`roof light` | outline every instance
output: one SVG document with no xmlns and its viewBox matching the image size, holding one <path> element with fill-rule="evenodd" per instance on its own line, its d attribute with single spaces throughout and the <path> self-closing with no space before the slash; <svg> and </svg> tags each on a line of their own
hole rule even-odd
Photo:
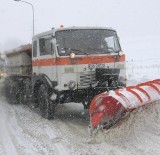
<svg viewBox="0 0 160 155">
<path fill-rule="evenodd" d="M 64 28 L 64 25 L 60 25 L 60 28 Z"/>
</svg>

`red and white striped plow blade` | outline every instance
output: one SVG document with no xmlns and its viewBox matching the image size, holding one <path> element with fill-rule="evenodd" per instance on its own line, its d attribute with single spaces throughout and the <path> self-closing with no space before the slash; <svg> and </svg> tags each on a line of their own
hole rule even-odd
<svg viewBox="0 0 160 155">
<path fill-rule="evenodd" d="M 91 128 L 93 129 L 98 127 L 102 125 L 108 128 L 117 122 L 123 116 L 125 112 L 130 111 L 137 108 L 147 104 L 153 102 L 160 100 L 160 78 L 156 80 L 150 81 L 136 85 L 137 86 L 129 86 L 122 89 L 118 89 L 114 91 L 106 92 L 100 94 L 94 97 L 95 98 L 91 101 L 90 110 L 89 108 L 90 118 Z"/>
</svg>

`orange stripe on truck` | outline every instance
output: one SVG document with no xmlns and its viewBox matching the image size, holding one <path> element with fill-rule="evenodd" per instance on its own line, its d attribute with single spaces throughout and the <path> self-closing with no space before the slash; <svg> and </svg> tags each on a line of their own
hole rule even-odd
<svg viewBox="0 0 160 155">
<path fill-rule="evenodd" d="M 44 59 L 40 59 L 32 60 L 32 66 L 47 66 L 64 65 L 68 65 L 85 64 L 90 64 L 107 63 L 120 62 L 124 62 L 125 60 L 125 55 L 122 55 L 118 60 L 114 58 L 113 54 L 112 56 L 91 56 L 81 57 L 77 57 L 73 59 L 72 59 L 69 57 L 62 57 L 56 58 Z"/>
</svg>

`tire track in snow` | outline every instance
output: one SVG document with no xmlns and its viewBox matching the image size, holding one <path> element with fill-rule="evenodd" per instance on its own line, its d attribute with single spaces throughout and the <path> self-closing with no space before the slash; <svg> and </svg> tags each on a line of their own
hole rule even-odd
<svg viewBox="0 0 160 155">
<path fill-rule="evenodd" d="M 73 150 L 74 154 L 78 154 L 76 155 L 83 154 L 87 154 L 89 151 L 89 154 L 94 154 L 92 150 L 91 145 L 87 145 L 88 141 L 90 141 L 91 137 L 89 135 L 87 128 L 89 124 L 88 120 L 84 119 L 83 112 L 84 112 L 83 107 L 82 105 L 78 105 L 78 104 L 75 106 L 76 103 L 68 103 L 70 104 L 59 105 L 58 112 L 55 116 L 56 116 L 57 124 L 56 128 L 59 128 L 59 130 L 62 136 L 66 139 L 68 139 L 68 142 L 71 149 Z M 78 106 L 79 106 L 79 108 L 75 107 Z"/>
<path fill-rule="evenodd" d="M 1 117 L 0 122 L 1 125 L 0 130 L 0 141 L 1 139 L 0 145 L 1 143 L 1 148 L 2 152 L 0 152 L 1 154 L 5 153 L 3 154 L 9 154 L 16 155 L 17 153 L 17 151 L 14 145 L 10 136 L 10 132 L 9 134 L 7 123 L 8 123 L 6 120 L 6 115 L 4 109 L 0 103 L 0 119 Z"/>
<path fill-rule="evenodd" d="M 18 147 L 19 153 L 17 154 L 29 154 L 31 155 L 35 153 L 36 151 L 38 154 L 38 148 L 36 149 L 32 144 L 36 142 L 37 141 L 33 141 L 33 139 L 31 139 L 28 135 L 24 133 L 22 128 L 18 125 L 16 117 L 16 111 L 14 110 L 11 111 L 9 111 L 12 116 L 14 117 L 10 117 L 9 121 L 7 122 L 10 122 L 9 129 L 9 133 L 11 133 L 11 138 L 13 139 L 14 145 L 15 145 L 17 149 Z"/>
<path fill-rule="evenodd" d="M 60 142 L 59 143 L 60 139 L 55 133 L 57 132 L 53 130 L 53 128 L 48 127 L 50 126 L 45 125 L 45 129 L 46 133 L 48 136 L 50 140 L 54 140 L 55 141 L 55 145 L 60 155 L 69 155 L 67 151 L 66 150 L 65 146 L 63 146 Z"/>
<path fill-rule="evenodd" d="M 23 128 L 23 132 L 29 135 L 36 140 L 38 144 L 42 147 L 47 148 L 45 149 L 49 152 L 45 154 L 62 154 L 62 149 L 59 147 L 63 146 L 63 153 L 68 154 L 66 153 L 70 151 L 66 148 L 65 149 L 65 145 L 62 145 L 62 140 L 59 135 L 54 134 L 57 132 L 58 133 L 54 128 L 54 125 L 52 129 L 50 129 L 50 124 L 54 123 L 54 119 L 53 121 L 49 121 L 43 118 L 33 111 L 32 111 L 27 107 L 25 106 L 26 109 L 23 109 L 16 111 L 17 115 L 17 119 L 22 128 Z M 24 123 L 22 125 L 22 122 L 26 122 Z M 26 114 L 30 113 L 29 115 Z M 23 117 L 26 116 L 27 115 L 27 117 Z M 47 125 L 47 130 L 46 128 Z"/>
<path fill-rule="evenodd" d="M 1 98 L 0 108 L 2 112 L 0 114 L 0 124 L 1 122 L 2 126 L 0 129 L 1 132 L 0 137 L 1 135 L 0 142 L 0 146 L 1 150 L 0 154 L 9 154 L 13 155 L 22 154 L 26 155 L 39 154 L 54 155 L 67 153 L 61 143 L 57 141 L 57 142 L 49 138 L 49 137 L 43 130 L 39 133 L 39 125 L 43 125 L 41 127 L 43 128 L 44 123 L 40 123 L 47 120 L 43 119 L 32 111 L 32 113 L 30 110 L 26 109 L 27 107 L 19 105 L 11 105 L 7 103 L 3 103 L 6 102 Z M 38 122 L 40 122 L 38 124 L 34 123 L 33 117 L 34 118 L 35 114 L 37 118 L 39 118 Z M 29 114 L 30 115 L 32 119 L 28 119 Z M 32 114 L 33 112 L 33 116 L 32 118 Z"/>
</svg>

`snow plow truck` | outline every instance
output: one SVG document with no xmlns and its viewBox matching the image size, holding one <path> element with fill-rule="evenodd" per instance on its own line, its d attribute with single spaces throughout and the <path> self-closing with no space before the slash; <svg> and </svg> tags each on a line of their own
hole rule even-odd
<svg viewBox="0 0 160 155">
<path fill-rule="evenodd" d="M 93 107 L 93 99 L 96 95 L 113 90 L 124 87 L 126 83 L 125 54 L 122 52 L 118 36 L 115 30 L 111 28 L 101 27 L 71 27 L 67 28 L 61 27 L 59 28 L 54 28 L 49 31 L 33 36 L 32 40 L 32 44 L 25 45 L 6 52 L 7 60 L 7 67 L 6 71 L 7 75 L 4 81 L 4 92 L 7 99 L 11 104 L 20 103 L 26 103 L 31 101 L 34 103 L 34 107 L 39 108 L 41 114 L 44 118 L 51 119 L 54 117 L 56 104 L 70 103 L 68 102 L 82 103 L 85 109 L 89 109 L 91 118 L 91 122 L 95 114 L 95 110 Z M 106 121 L 105 119 L 101 118 L 100 122 Z M 100 98 L 95 104 L 102 101 Z M 93 126 L 93 127 L 97 127 L 97 122 Z"/>
</svg>

